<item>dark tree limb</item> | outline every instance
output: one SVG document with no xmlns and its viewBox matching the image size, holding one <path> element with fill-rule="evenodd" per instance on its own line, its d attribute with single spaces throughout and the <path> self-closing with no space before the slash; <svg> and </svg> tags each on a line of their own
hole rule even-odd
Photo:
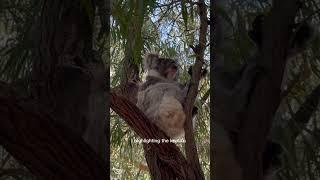
<svg viewBox="0 0 320 180">
<path fill-rule="evenodd" d="M 288 31 L 290 25 L 293 21 L 298 9 L 298 1 L 286 0 L 273 0 L 273 8 L 270 14 L 266 19 L 266 22 L 263 27 L 263 41 L 261 57 L 259 62 L 266 72 L 258 78 L 257 82 L 250 99 L 246 120 L 243 122 L 238 139 L 239 144 L 237 153 L 241 166 L 243 169 L 243 179 L 248 180 L 262 180 L 262 155 L 272 121 L 274 115 L 280 103 L 280 88 L 283 74 L 286 63 L 286 58 L 290 35 Z"/>
<path fill-rule="evenodd" d="M 35 101 L 21 97 L 13 91 L 10 87 L 3 83 L 0 83 L 0 115 L 1 119 L 0 134 L 0 144 L 12 155 L 31 171 L 35 175 L 44 179 L 60 180 L 63 179 L 99 179 L 103 180 L 107 178 L 107 165 L 82 139 L 60 124 L 53 118 L 51 114 L 44 110 Z"/>
</svg>

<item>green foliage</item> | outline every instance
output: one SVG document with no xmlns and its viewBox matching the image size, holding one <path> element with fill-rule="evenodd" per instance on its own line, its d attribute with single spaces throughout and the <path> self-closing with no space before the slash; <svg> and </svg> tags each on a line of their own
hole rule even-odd
<svg viewBox="0 0 320 180">
<path fill-rule="evenodd" d="M 152 11 L 155 5 L 155 1 L 141 1 L 135 0 L 133 1 L 113 1 L 112 14 L 113 25 L 111 30 L 113 35 L 119 39 L 121 39 L 121 43 L 123 43 L 127 45 L 126 51 L 127 49 L 126 55 L 133 53 L 132 54 L 133 61 L 137 64 L 141 61 L 141 50 L 143 49 L 144 39 L 141 32 L 142 32 L 143 22 L 145 21 L 146 13 Z"/>
<path fill-rule="evenodd" d="M 186 1 L 185 0 L 181 0 L 181 11 L 183 20 L 185 25 L 185 29 L 187 29 L 188 25 L 188 13 L 186 5 Z"/>
</svg>

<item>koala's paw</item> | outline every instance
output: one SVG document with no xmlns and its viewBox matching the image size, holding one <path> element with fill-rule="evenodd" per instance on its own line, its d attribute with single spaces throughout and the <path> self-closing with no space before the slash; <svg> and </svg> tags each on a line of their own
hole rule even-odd
<svg viewBox="0 0 320 180">
<path fill-rule="evenodd" d="M 181 104 L 178 100 L 173 97 L 164 97 L 159 107 L 159 122 L 156 124 L 159 124 L 160 129 L 162 129 L 169 137 L 174 138 L 181 136 L 184 132 L 185 114 L 183 110 L 183 108 Z"/>
</svg>

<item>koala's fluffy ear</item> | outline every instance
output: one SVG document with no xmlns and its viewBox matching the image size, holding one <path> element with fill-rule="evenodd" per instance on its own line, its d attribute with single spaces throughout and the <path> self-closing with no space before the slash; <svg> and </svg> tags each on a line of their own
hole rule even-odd
<svg viewBox="0 0 320 180">
<path fill-rule="evenodd" d="M 155 53 L 149 53 L 145 55 L 144 60 L 144 69 L 147 70 L 154 69 L 158 64 L 159 55 Z"/>
</svg>

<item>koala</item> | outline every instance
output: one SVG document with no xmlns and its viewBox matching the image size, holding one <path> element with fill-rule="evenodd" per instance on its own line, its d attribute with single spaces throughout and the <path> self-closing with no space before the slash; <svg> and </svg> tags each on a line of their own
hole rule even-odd
<svg viewBox="0 0 320 180">
<path fill-rule="evenodd" d="M 176 61 L 172 59 L 166 58 L 160 58 L 158 54 L 147 54 L 144 59 L 144 67 L 147 72 L 146 80 L 139 88 L 137 102 L 137 106 L 150 120 L 153 123 L 163 131 L 168 137 L 172 138 L 176 138 L 180 137 L 184 135 L 184 125 L 186 117 L 183 108 L 186 95 L 187 95 L 188 87 L 177 82 L 178 74 L 178 65 Z"/>
</svg>

